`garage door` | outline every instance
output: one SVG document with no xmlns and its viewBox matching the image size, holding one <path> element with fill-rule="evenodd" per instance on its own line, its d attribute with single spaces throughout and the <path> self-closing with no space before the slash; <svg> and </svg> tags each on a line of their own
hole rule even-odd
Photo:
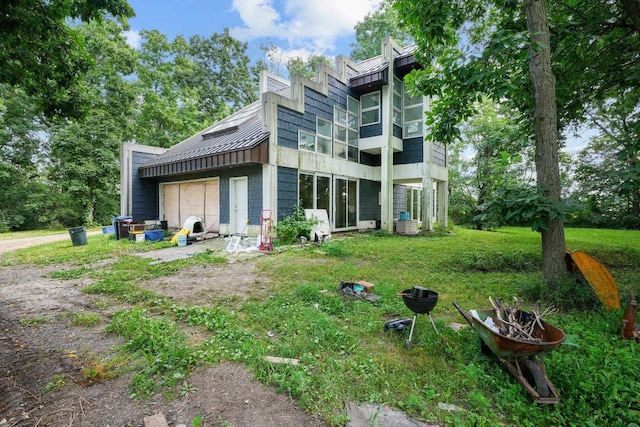
<svg viewBox="0 0 640 427">
<path fill-rule="evenodd" d="M 187 218 L 191 216 L 197 216 L 203 218 L 205 228 L 211 232 L 219 232 L 219 179 L 215 179 L 161 184 L 161 192 L 162 202 L 161 206 L 163 219 L 167 221 L 168 227 L 173 228 L 181 228 Z"/>
</svg>

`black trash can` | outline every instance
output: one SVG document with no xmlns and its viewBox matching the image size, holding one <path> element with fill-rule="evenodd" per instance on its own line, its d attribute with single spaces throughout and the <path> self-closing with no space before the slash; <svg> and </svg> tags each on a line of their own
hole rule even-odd
<svg viewBox="0 0 640 427">
<path fill-rule="evenodd" d="M 77 246 L 86 245 L 87 243 L 86 227 L 82 226 L 83 227 L 79 227 L 69 228 L 68 231 L 72 241 L 73 246 Z"/>
</svg>

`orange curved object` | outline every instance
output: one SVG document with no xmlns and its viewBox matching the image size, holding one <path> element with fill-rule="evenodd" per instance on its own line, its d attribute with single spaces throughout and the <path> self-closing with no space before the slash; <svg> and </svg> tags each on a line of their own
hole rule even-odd
<svg viewBox="0 0 640 427">
<path fill-rule="evenodd" d="M 604 265 L 594 258 L 583 251 L 577 250 L 569 253 L 571 259 L 578 269 L 582 274 L 606 309 L 617 309 L 621 308 L 619 293 L 615 280 L 611 274 Z"/>
</svg>

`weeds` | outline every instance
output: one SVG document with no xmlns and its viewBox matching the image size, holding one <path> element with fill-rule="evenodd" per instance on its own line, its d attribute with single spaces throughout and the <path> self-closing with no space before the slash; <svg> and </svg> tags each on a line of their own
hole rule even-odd
<svg viewBox="0 0 640 427">
<path fill-rule="evenodd" d="M 61 389 L 67 383 L 67 379 L 64 374 L 54 374 L 49 382 L 45 387 L 44 391 L 45 393 L 49 393 L 49 392 Z"/>
<path fill-rule="evenodd" d="M 101 323 L 101 318 L 99 314 L 93 313 L 74 313 L 72 320 L 72 325 L 77 326 L 88 327 L 92 327 L 96 326 Z"/>
</svg>

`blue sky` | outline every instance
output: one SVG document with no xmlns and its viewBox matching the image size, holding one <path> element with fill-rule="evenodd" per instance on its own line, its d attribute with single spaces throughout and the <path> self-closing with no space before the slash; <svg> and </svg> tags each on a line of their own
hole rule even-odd
<svg viewBox="0 0 640 427">
<path fill-rule="evenodd" d="M 165 34 L 171 39 L 178 35 L 187 37 L 197 34 L 207 38 L 214 33 L 222 32 L 225 27 L 229 27 L 233 36 L 249 44 L 249 52 L 254 60 L 263 57 L 259 48 L 261 44 L 278 46 L 284 58 L 299 56 L 305 58 L 312 54 L 321 54 L 332 58 L 339 54 L 349 54 L 354 37 L 354 25 L 379 6 L 380 0 L 324 0 L 320 1 L 300 0 L 128 0 L 137 16 L 129 20 L 131 31 L 127 34 L 130 44 L 135 46 L 139 41 L 139 32 L 144 29 L 156 29 Z"/>
</svg>

